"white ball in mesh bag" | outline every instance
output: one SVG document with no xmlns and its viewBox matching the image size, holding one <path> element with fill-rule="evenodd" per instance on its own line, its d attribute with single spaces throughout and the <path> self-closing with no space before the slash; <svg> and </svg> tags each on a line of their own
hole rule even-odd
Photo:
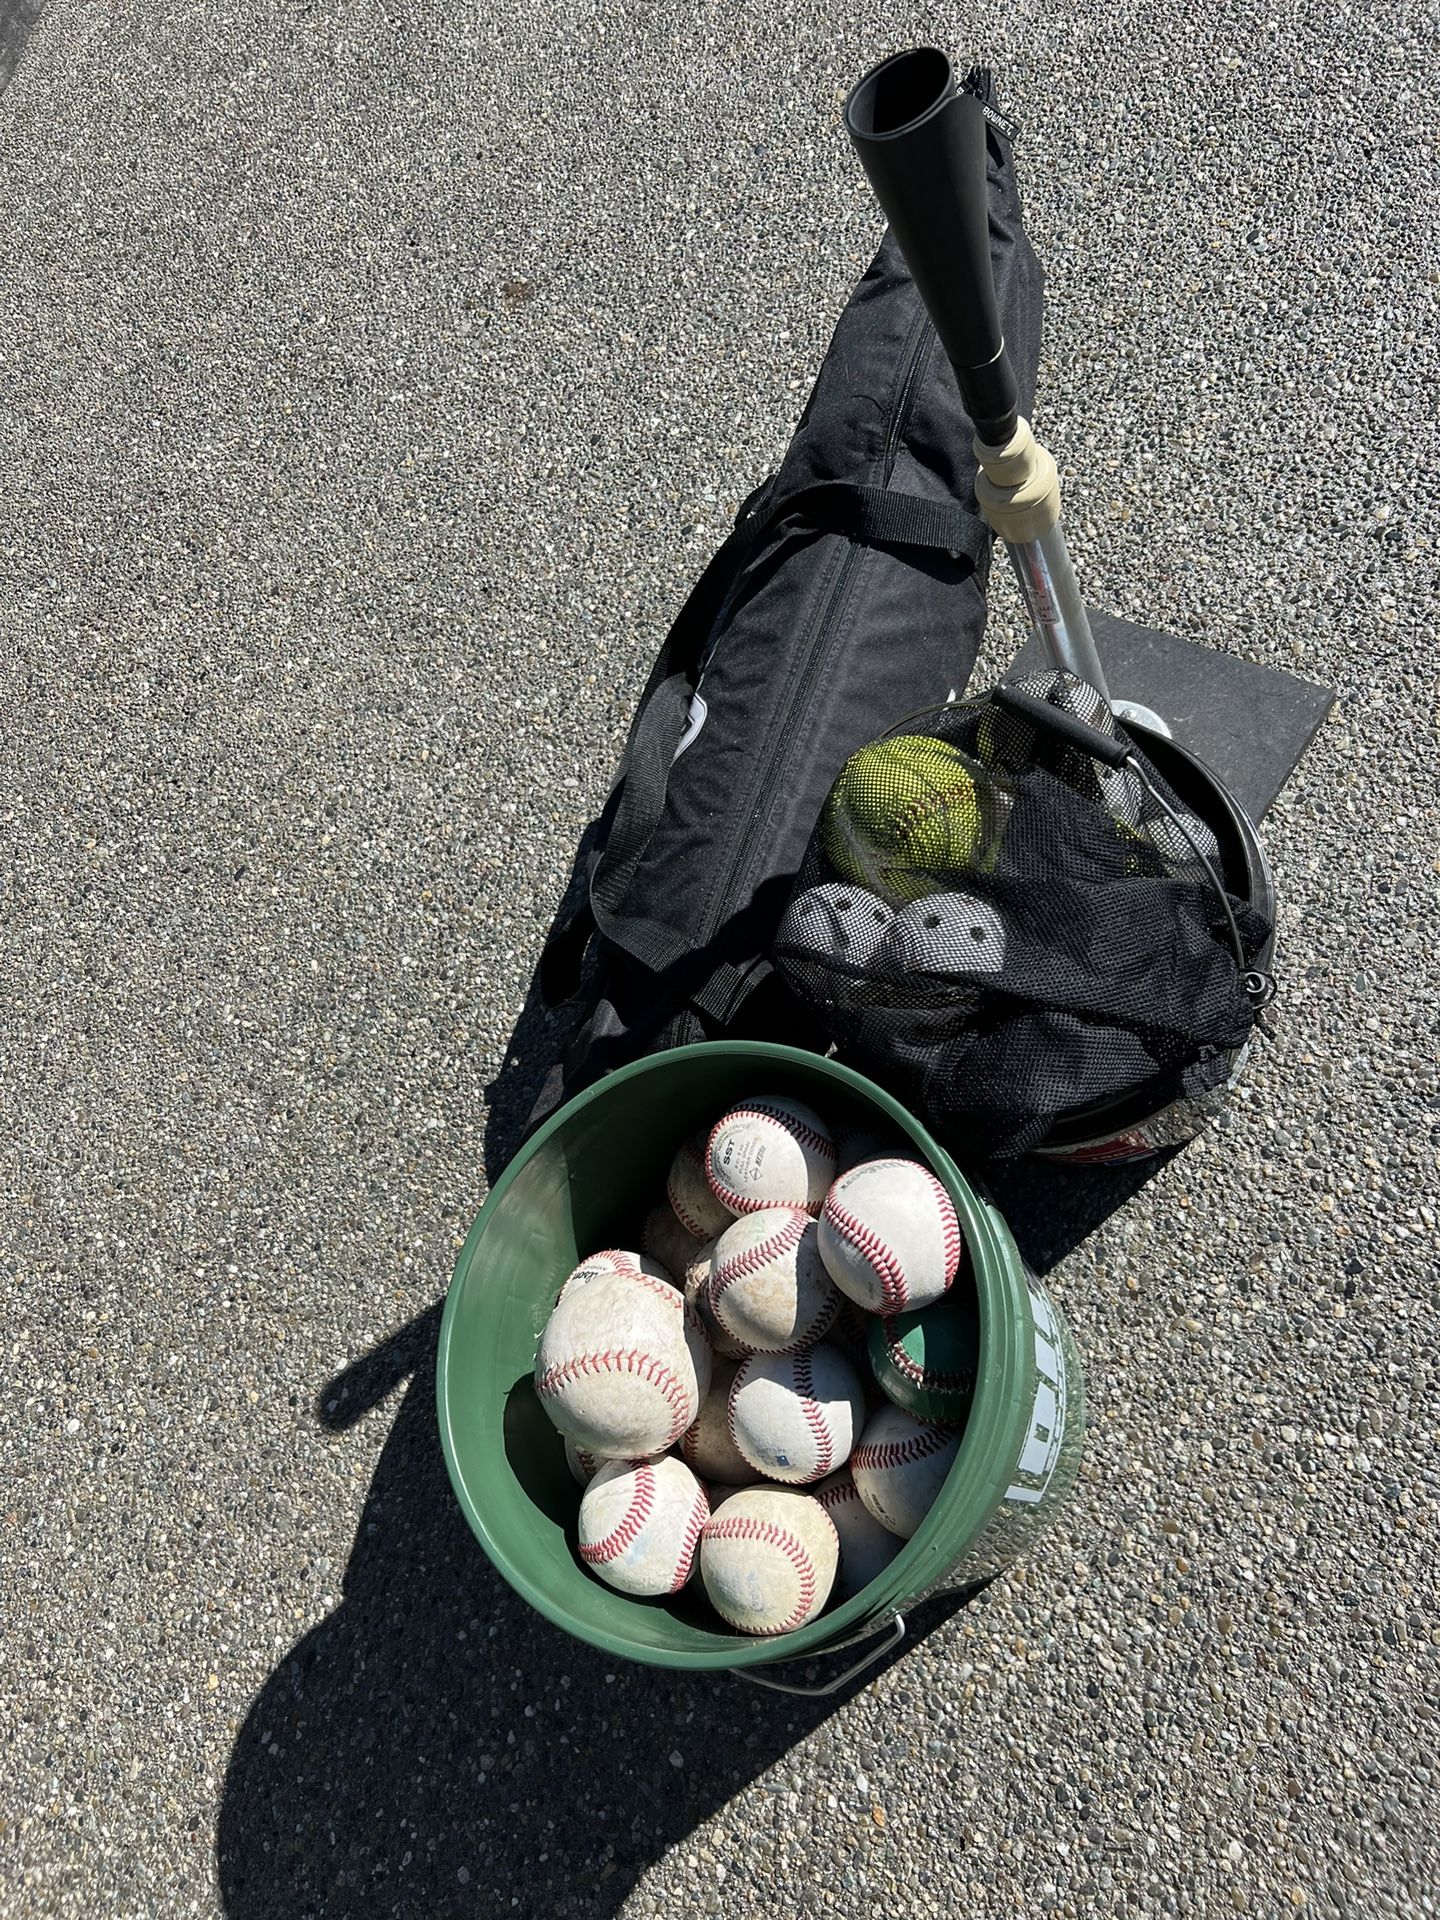
<svg viewBox="0 0 1440 1920">
<path fill-rule="evenodd" d="M 880 897 L 859 886 L 829 882 L 809 889 L 792 900 L 779 929 L 778 944 L 795 956 L 860 968 L 868 965 L 894 919 L 894 910 Z"/>
<path fill-rule="evenodd" d="M 1197 847 L 1215 867 L 1217 874 L 1223 879 L 1220 868 L 1221 850 L 1215 835 L 1197 815 L 1178 809 L 1175 818 L 1162 814 L 1147 822 L 1145 832 L 1151 843 L 1163 857 L 1177 867 L 1192 870 L 1198 875 L 1203 875 L 1204 869 L 1196 854 Z M 1193 847 L 1186 837 L 1187 831 L 1195 843 Z"/>
<path fill-rule="evenodd" d="M 1113 818 L 1132 829 L 1140 826 L 1146 796 L 1141 782 L 1136 774 L 1127 767 L 1111 767 L 1098 762 L 1092 762 L 1102 803 Z"/>
<path fill-rule="evenodd" d="M 1004 965 L 1008 936 L 1004 920 L 992 904 L 972 892 L 957 891 L 930 894 L 900 910 L 886 941 L 886 958 L 892 970 L 966 976 L 997 974 Z"/>
</svg>

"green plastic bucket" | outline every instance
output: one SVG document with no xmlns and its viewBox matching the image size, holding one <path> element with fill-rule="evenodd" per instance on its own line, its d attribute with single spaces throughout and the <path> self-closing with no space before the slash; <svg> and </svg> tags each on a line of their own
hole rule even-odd
<svg viewBox="0 0 1440 1920">
<path fill-rule="evenodd" d="M 832 1059 L 774 1044 L 736 1041 L 678 1048 L 621 1068 L 571 1101 L 529 1140 L 496 1183 L 469 1233 L 448 1293 L 439 1341 L 436 1397 L 443 1450 L 456 1494 L 479 1543 L 510 1585 L 555 1625 L 614 1656 L 675 1669 L 747 1669 L 838 1650 L 889 1627 L 895 1639 L 905 1630 L 902 1609 L 938 1588 L 979 1583 L 1031 1545 L 1065 1499 L 1078 1466 L 1083 1425 L 1083 1376 L 1069 1332 L 1048 1296 L 1025 1268 L 1005 1223 L 915 1120 L 882 1089 Z M 968 1253 L 957 1286 L 970 1288 L 980 1328 L 980 1362 L 973 1404 L 956 1463 L 920 1529 L 872 1585 L 794 1632 L 766 1639 L 730 1633 L 707 1606 L 697 1582 L 670 1600 L 635 1600 L 606 1587 L 583 1569 L 575 1554 L 578 1491 L 531 1383 L 535 1346 L 563 1280 L 586 1253 L 632 1239 L 682 1137 L 735 1100 L 763 1090 L 799 1097 L 838 1125 L 899 1130 L 944 1183 L 956 1206 Z"/>
</svg>

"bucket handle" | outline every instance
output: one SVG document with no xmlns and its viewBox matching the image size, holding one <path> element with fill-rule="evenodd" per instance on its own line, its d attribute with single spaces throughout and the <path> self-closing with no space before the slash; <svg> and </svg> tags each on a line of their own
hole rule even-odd
<svg viewBox="0 0 1440 1920">
<path fill-rule="evenodd" d="M 907 1622 L 897 1610 L 888 1624 L 888 1635 L 837 1676 L 822 1684 L 796 1684 L 773 1678 L 747 1668 L 730 1668 L 728 1672 L 753 1684 L 784 1693 L 807 1698 L 823 1697 L 834 1693 L 897 1646 L 904 1637 Z M 832 1647 L 820 1650 L 822 1655 L 839 1652 L 868 1640 L 877 1629 L 867 1628 Z M 803 1660 L 811 1656 L 797 1656 Z"/>
</svg>

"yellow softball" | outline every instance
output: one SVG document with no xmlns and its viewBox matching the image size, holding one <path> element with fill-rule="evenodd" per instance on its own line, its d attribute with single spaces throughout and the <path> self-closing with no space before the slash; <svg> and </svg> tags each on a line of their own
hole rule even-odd
<svg viewBox="0 0 1440 1920">
<path fill-rule="evenodd" d="M 964 756 L 944 742 L 921 736 L 900 735 L 870 744 L 850 757 L 827 799 L 821 822 L 821 848 L 830 865 L 844 880 L 908 902 L 951 884 L 955 875 L 993 865 L 994 851 L 986 807 Z"/>
</svg>

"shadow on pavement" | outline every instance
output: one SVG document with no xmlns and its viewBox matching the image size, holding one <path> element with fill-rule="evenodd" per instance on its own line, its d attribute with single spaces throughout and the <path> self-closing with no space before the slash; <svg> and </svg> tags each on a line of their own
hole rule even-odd
<svg viewBox="0 0 1440 1920">
<path fill-rule="evenodd" d="M 2 92 L 16 69 L 26 36 L 37 20 L 42 9 L 43 0 L 0 0 L 0 92 Z"/>
<path fill-rule="evenodd" d="M 219 1886 L 230 1920 L 518 1915 L 597 1920 L 616 1912 L 648 1867 L 883 1669 L 883 1663 L 826 1700 L 803 1700 L 764 1691 L 726 1675 L 689 1677 L 615 1661 L 552 1629 L 511 1592 L 473 1541 L 448 1485 L 434 1419 L 434 1366 L 438 1305 L 331 1382 L 320 1396 L 320 1417 L 329 1427 L 348 1428 L 413 1368 L 413 1376 L 378 1465 L 344 1579 L 342 1605 L 298 1644 L 262 1688 L 236 1740 L 225 1781 L 217 1841 Z M 950 1594 L 917 1607 L 898 1657 L 964 1602 Z"/>
</svg>

